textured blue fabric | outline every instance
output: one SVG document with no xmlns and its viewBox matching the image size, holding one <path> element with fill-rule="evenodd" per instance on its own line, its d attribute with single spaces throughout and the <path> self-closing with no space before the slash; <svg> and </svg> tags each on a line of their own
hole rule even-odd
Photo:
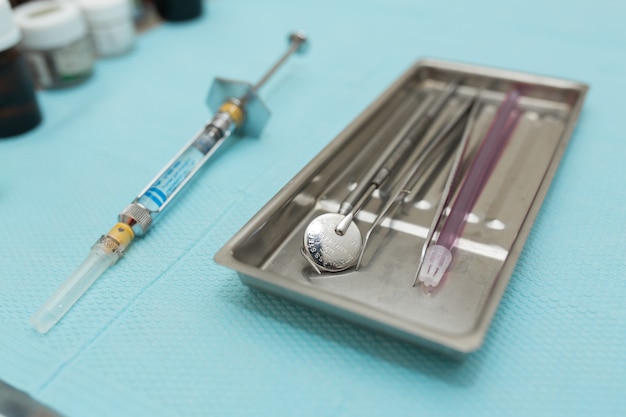
<svg viewBox="0 0 626 417">
<path fill-rule="evenodd" d="M 412 415 L 613 416 L 626 414 L 626 262 L 623 254 L 626 247 L 626 143 L 623 132 L 626 61 L 626 5 L 623 1 L 533 0 L 515 4 L 498 1 L 270 1 L 210 2 L 202 20 L 186 24 L 164 24 L 142 35 L 131 55 L 98 62 L 94 78 L 78 88 L 39 94 L 46 121 L 32 133 L 0 142 L 0 377 L 70 417 L 170 416 L 337 416 Z M 481 350 L 458 363 L 244 287 L 234 272 L 213 263 L 213 254 L 281 187 L 417 58 L 427 56 L 526 71 L 587 82 L 592 85 L 580 120 Z M 135 243 L 126 256 L 102 277 L 51 332 L 43 337 L 29 328 L 27 319 L 86 255 L 91 244 L 114 224 L 117 214 L 210 116 L 203 100 L 215 75 L 254 81 L 283 50 L 286 33 L 295 28 L 305 28 L 311 36 L 310 54 L 292 60 L 261 92 L 274 114 L 261 139 L 238 138 L 218 155 L 145 238 Z"/>
</svg>

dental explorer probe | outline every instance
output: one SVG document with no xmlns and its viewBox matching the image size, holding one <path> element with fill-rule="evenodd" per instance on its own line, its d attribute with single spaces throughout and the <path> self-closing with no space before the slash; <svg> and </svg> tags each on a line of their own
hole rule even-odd
<svg viewBox="0 0 626 417">
<path fill-rule="evenodd" d="M 470 112 L 470 118 L 464 129 L 460 142 L 463 143 L 472 131 L 467 127 L 471 125 L 472 116 L 475 112 L 474 107 L 475 97 L 472 97 L 463 104 L 450 121 L 440 130 L 436 136 L 431 139 L 407 172 L 403 176 L 395 187 L 389 198 L 372 223 L 367 231 L 360 251 L 355 269 L 357 270 L 360 268 L 364 254 L 373 232 L 382 222 L 386 215 L 392 211 L 392 207 L 397 206 L 410 191 L 409 182 L 416 177 L 416 174 L 427 168 L 430 163 L 434 163 L 436 159 L 435 155 L 438 149 L 444 145 L 450 146 L 449 141 L 454 145 L 456 138 L 450 137 L 455 128 L 463 119 Z"/>
<path fill-rule="evenodd" d="M 294 32 L 289 37 L 289 48 L 260 80 L 254 86 L 248 83 L 218 78 L 214 80 L 209 93 L 208 104 L 216 113 L 205 127 L 198 132 L 119 215 L 119 222 L 93 245 L 89 254 L 83 262 L 30 319 L 31 326 L 40 333 L 48 332 L 107 268 L 115 263 L 125 252 L 135 237 L 144 235 L 158 217 L 180 191 L 233 132 L 246 136 L 258 137 L 269 118 L 269 112 L 258 96 L 258 91 L 285 61 L 296 52 L 304 52 L 307 45 L 307 36 L 302 32 Z"/>
<path fill-rule="evenodd" d="M 359 181 L 356 187 L 341 204 L 337 213 L 325 213 L 318 216 L 309 223 L 305 230 L 303 238 L 303 246 L 300 252 L 313 268 L 319 273 L 323 271 L 330 272 L 340 272 L 353 266 L 356 262 L 362 246 L 362 238 L 359 228 L 353 222 L 355 216 L 362 209 L 373 194 L 390 176 L 404 156 L 411 151 L 416 142 L 420 139 L 443 109 L 458 87 L 458 82 L 452 81 L 444 91 L 437 95 L 437 100 L 424 116 L 419 112 L 415 112 L 404 126 L 395 136 L 376 162 Z"/>
<path fill-rule="evenodd" d="M 354 190 L 342 201 L 338 213 L 344 217 L 340 225 L 337 226 L 336 232 L 340 235 L 344 234 L 351 221 L 358 210 L 355 210 L 359 203 L 366 201 L 368 196 L 389 176 L 391 169 L 414 143 L 416 139 L 421 137 L 441 110 L 446 102 L 454 93 L 458 87 L 458 82 L 454 81 L 448 85 L 445 91 L 441 93 L 436 101 L 423 117 L 418 116 L 417 120 L 411 119 L 405 128 L 396 137 L 400 139 L 400 143 L 392 141 L 391 146 L 386 149 L 379 159 L 379 163 L 373 165 L 361 179 Z"/>
</svg>

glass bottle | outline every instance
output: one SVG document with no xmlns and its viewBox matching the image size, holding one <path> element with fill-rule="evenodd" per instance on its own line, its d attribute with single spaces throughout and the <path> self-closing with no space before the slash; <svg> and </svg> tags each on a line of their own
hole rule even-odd
<svg viewBox="0 0 626 417">
<path fill-rule="evenodd" d="M 0 0 L 0 138 L 5 138 L 21 134 L 37 126 L 42 121 L 41 113 L 36 98 L 33 79 L 26 62 L 21 53 L 17 48 L 20 38 L 20 33 L 14 20 L 8 0 Z"/>
</svg>

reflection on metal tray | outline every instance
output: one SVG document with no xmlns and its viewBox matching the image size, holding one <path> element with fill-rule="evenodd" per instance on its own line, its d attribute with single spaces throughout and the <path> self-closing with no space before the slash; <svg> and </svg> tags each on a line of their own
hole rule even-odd
<svg viewBox="0 0 626 417">
<path fill-rule="evenodd" d="M 244 283 L 391 335 L 450 353 L 469 353 L 480 346 L 577 120 L 587 89 L 585 84 L 528 74 L 433 60 L 420 60 L 400 78 L 318 155 L 235 235 L 216 255 L 216 262 L 238 271 Z M 415 153 L 446 123 L 464 102 L 480 93 L 481 108 L 474 121 L 466 154 L 458 170 L 464 175 L 506 92 L 515 86 L 521 86 L 522 96 L 518 101 L 521 115 L 510 140 L 471 211 L 453 252 L 454 258 L 445 281 L 431 293 L 413 285 L 421 250 L 432 222 L 452 164 L 454 151 L 448 150 L 411 184 L 411 192 L 399 208 L 385 218 L 372 235 L 359 269 L 351 268 L 341 272 L 320 274 L 301 254 L 305 227 L 322 213 L 336 213 L 345 197 L 390 145 L 389 141 L 402 130 L 416 113 L 425 112 L 450 84 L 459 83 L 452 99 L 415 146 Z M 356 216 L 355 223 L 364 235 L 389 196 L 388 188 L 380 187 Z M 411 165 L 407 161 L 388 183 L 393 185 Z"/>
</svg>

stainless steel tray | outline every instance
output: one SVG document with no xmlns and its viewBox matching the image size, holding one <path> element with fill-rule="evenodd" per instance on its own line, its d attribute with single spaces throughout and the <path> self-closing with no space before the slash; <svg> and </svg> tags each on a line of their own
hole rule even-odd
<svg viewBox="0 0 626 417">
<path fill-rule="evenodd" d="M 238 271 L 244 284 L 284 297 L 390 335 L 450 353 L 469 353 L 480 346 L 576 123 L 588 87 L 582 83 L 491 68 L 426 59 L 417 62 L 324 149 L 232 238 L 214 257 L 217 262 Z M 412 204 L 405 204 L 390 218 L 385 220 L 373 239 L 360 270 L 318 275 L 300 253 L 304 231 L 309 221 L 324 212 L 335 212 L 351 186 L 376 159 L 387 144 L 386 140 L 401 128 L 411 112 L 428 102 L 430 96 L 442 90 L 453 80 L 461 80 L 460 95 L 472 95 L 482 88 L 481 97 L 487 104 L 478 118 L 470 145 L 475 147 L 507 91 L 515 85 L 525 85 L 520 105 L 524 113 L 511 140 L 474 208 L 457 246 L 453 263 L 444 286 L 429 294 L 412 285 L 421 249 L 442 191 L 452 158 L 446 158 L 416 185 Z M 357 224 L 364 234 L 385 199 L 377 194 L 357 216 Z M 383 122 L 394 117 L 400 118 L 390 126 Z"/>
</svg>

